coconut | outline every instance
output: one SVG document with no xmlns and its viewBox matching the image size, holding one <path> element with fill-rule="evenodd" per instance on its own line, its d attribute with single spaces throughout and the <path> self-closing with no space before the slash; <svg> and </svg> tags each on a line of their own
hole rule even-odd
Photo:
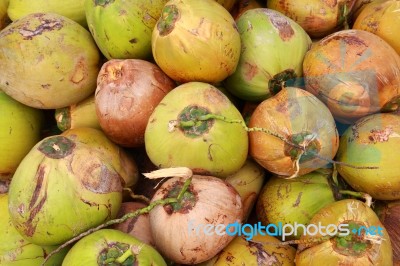
<svg viewBox="0 0 400 266">
<path fill-rule="evenodd" d="M 278 223 L 295 225 L 295 223 L 299 224 L 308 225 L 313 216 L 322 208 L 335 201 L 336 192 L 332 182 L 331 176 L 332 172 L 330 169 L 320 169 L 315 171 L 298 177 L 293 179 L 286 179 L 274 176 L 265 184 L 258 198 L 256 211 L 258 219 L 266 226 L 270 224 L 278 225 Z M 301 227 L 292 234 L 287 230 L 285 240 L 289 239 L 299 239 L 304 232 Z"/>
<path fill-rule="evenodd" d="M 342 30 L 325 37 L 314 45 L 306 55 L 303 64 L 303 68 L 305 80 L 305 89 L 315 95 L 328 106 L 336 120 L 342 123 L 350 124 L 367 115 L 382 111 L 393 111 L 397 109 L 400 96 L 400 57 L 390 45 L 377 35 L 363 30 Z"/>
<path fill-rule="evenodd" d="M 20 162 L 29 151 L 41 138 L 40 134 L 44 118 L 42 111 L 22 104 L 16 101 L 0 90 L 0 148 L 0 180 L 10 179 Z"/>
<path fill-rule="evenodd" d="M 330 204 L 321 209 L 309 222 L 315 226 L 309 228 L 310 233 L 301 237 L 300 241 L 303 243 L 298 246 L 295 262 L 296 260 L 296 266 L 313 266 L 321 265 L 321 260 L 327 265 L 369 265 L 384 266 L 393 265 L 392 250 L 390 239 L 386 230 L 373 210 L 366 204 L 360 201 L 352 199 L 338 201 Z M 316 231 L 315 227 L 324 228 Z"/>
<path fill-rule="evenodd" d="M 144 134 L 148 120 L 154 109 L 169 91 L 171 91 L 176 85 L 157 65 L 143 60 L 135 59 L 127 59 L 123 60 L 113 59 L 105 63 L 102 67 L 98 76 L 97 88 L 95 95 L 95 100 L 96 112 L 101 128 L 112 141 L 124 147 L 137 147 L 144 146 Z"/>
<path fill-rule="evenodd" d="M 383 200 L 393 200 L 400 199 L 400 158 L 396 154 L 397 146 L 400 145 L 400 116 L 388 113 L 381 113 L 368 116 L 359 120 L 345 131 L 341 138 L 336 160 L 343 163 L 337 165 L 337 169 L 340 175 L 344 178 L 346 182 L 356 190 L 370 194 L 373 198 Z"/>
<path fill-rule="evenodd" d="M 24 239 L 15 228 L 11 221 L 8 209 L 8 194 L 0 194 L 0 236 L 2 240 L 0 243 L 0 265 L 13 266 L 21 266 L 22 260 L 25 265 L 34 266 L 41 266 L 47 254 L 48 254 L 57 248 L 57 246 L 38 246 Z M 68 251 L 68 248 L 64 248 L 51 257 L 45 265 L 45 266 L 60 265 Z"/>
<path fill-rule="evenodd" d="M 242 168 L 235 173 L 225 178 L 225 181 L 233 186 L 237 191 L 241 197 L 242 201 L 244 216 L 243 221 L 247 220 L 256 202 L 265 180 L 266 173 L 263 167 L 258 164 L 249 158 L 245 163 Z"/>
<path fill-rule="evenodd" d="M 42 109 L 54 109 L 69 106 L 82 100 L 94 93 L 96 86 L 96 80 L 99 69 L 99 52 L 89 32 L 76 22 L 60 15 L 49 13 L 33 13 L 13 22 L 0 32 L 0 67 L 1 71 L 0 82 L 0 89 L 18 101 L 26 105 Z"/>
<path fill-rule="evenodd" d="M 356 0 L 339 0 L 335 1 L 323 0 L 269 0 L 267 3 L 267 7 L 275 10 L 293 19 L 313 38 L 320 38 L 340 29 L 345 26 L 349 15 Z"/>
<path fill-rule="evenodd" d="M 394 48 L 400 56 L 400 42 L 398 36 L 399 31 L 400 33 L 400 15 L 399 17 L 400 2 L 395 0 L 377 0 L 367 4 L 357 17 L 353 25 L 353 29 L 364 30 L 375 34 L 383 39 Z"/>
<path fill-rule="evenodd" d="M 122 202 L 122 177 L 109 159 L 110 155 L 104 155 L 106 149 L 94 148 L 92 143 L 87 144 L 84 139 L 75 138 L 71 136 L 54 135 L 46 138 L 36 144 L 19 165 L 10 184 L 9 193 L 9 209 L 11 220 L 18 232 L 28 241 L 38 245 L 59 245 L 83 232 L 108 220 L 115 218 Z M 101 145 L 100 141 L 97 145 Z"/>
<path fill-rule="evenodd" d="M 29 0 L 9 0 L 8 14 L 11 20 L 14 21 L 19 19 L 27 15 L 34 13 L 54 13 L 59 14 L 73 20 L 77 22 L 83 26 L 87 26 L 85 14 L 84 9 L 84 0 L 65 0 L 61 1 L 55 0 L 37 0 L 33 1 Z"/>
<path fill-rule="evenodd" d="M 156 244 L 157 250 L 166 257 L 177 263 L 186 264 L 194 264 L 203 262 L 210 259 L 222 250 L 235 237 L 231 234 L 226 233 L 226 230 L 231 230 L 226 226 L 231 225 L 239 226 L 242 220 L 243 215 L 242 202 L 239 194 L 233 187 L 219 178 L 208 176 L 193 175 L 188 190 L 184 193 L 181 201 L 163 206 L 159 205 L 150 211 L 150 221 L 152 234 Z M 152 202 L 167 198 L 177 197 L 186 179 L 178 177 L 172 177 L 160 186 L 153 197 Z"/>
<path fill-rule="evenodd" d="M 102 229 L 91 234 L 81 239 L 70 249 L 62 263 L 62 266 L 100 265 L 119 265 L 123 266 L 140 265 L 166 266 L 167 264 L 159 253 L 152 247 L 140 241 L 134 237 L 120 231 L 111 229 Z"/>
<path fill-rule="evenodd" d="M 238 171 L 244 164 L 247 158 L 248 150 L 248 134 L 239 123 L 226 123 L 222 117 L 244 123 L 242 116 L 237 109 L 222 92 L 210 84 L 199 82 L 190 82 L 179 86 L 168 93 L 156 107 L 150 117 L 145 132 L 145 146 L 148 157 L 158 168 L 177 167 L 188 167 L 198 174 L 207 174 L 220 177 L 225 177 Z M 222 119 L 212 119 L 213 116 Z"/>
<path fill-rule="evenodd" d="M 273 97 L 265 100 L 257 106 L 250 119 L 249 127 L 253 129 L 249 134 L 250 145 L 249 153 L 257 162 L 269 171 L 278 175 L 288 177 L 294 177 L 303 175 L 325 166 L 333 159 L 337 151 L 339 144 L 339 138 L 334 119 L 326 106 L 316 97 L 307 91 L 293 87 L 286 87 Z"/>
<path fill-rule="evenodd" d="M 151 1 L 145 0 L 89 0 L 85 2 L 85 9 L 88 26 L 90 31 L 100 50 L 107 59 L 149 59 L 151 56 L 151 36 L 154 27 L 161 14 L 161 10 L 168 0 L 155 0 Z"/>
<path fill-rule="evenodd" d="M 247 11 L 237 19 L 237 24 L 242 42 L 242 48 L 238 65 L 235 72 L 224 81 L 224 84 L 229 91 L 239 98 L 250 101 L 261 101 L 275 94 L 284 86 L 286 82 L 293 84 L 295 78 L 303 76 L 302 66 L 304 57 L 311 44 L 311 39 L 303 29 L 294 21 L 282 14 L 274 10 L 263 8 L 256 8 Z"/>
<path fill-rule="evenodd" d="M 152 53 L 157 64 L 168 76 L 177 81 L 182 82 L 196 81 L 212 83 L 220 82 L 230 75 L 234 72 L 238 63 L 240 54 L 240 36 L 237 30 L 235 22 L 230 13 L 222 6 L 213 0 L 171 0 L 164 7 L 161 16 L 153 30 L 152 37 Z"/>
</svg>

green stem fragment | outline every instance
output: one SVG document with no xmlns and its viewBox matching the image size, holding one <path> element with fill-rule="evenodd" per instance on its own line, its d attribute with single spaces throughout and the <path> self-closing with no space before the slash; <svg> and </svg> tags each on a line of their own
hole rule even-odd
<svg viewBox="0 0 400 266">
<path fill-rule="evenodd" d="M 125 261 L 129 258 L 129 257 L 135 255 L 132 252 L 131 248 L 128 249 L 119 257 L 114 261 L 121 264 Z"/>
<path fill-rule="evenodd" d="M 368 207 L 370 207 L 372 204 L 372 197 L 368 194 L 363 192 L 359 192 L 347 190 L 339 190 L 339 193 L 345 195 L 347 195 L 361 199 L 364 199 Z"/>
</svg>

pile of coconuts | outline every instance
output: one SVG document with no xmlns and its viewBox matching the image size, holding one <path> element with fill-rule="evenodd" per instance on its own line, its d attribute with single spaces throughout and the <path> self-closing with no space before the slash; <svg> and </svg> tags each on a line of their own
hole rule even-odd
<svg viewBox="0 0 400 266">
<path fill-rule="evenodd" d="M 359 1 L 257 0 L 77 0 L 0 0 L 0 238 L 0 265 L 45 265 L 50 266 L 113 265 L 117 266 L 144 265 L 280 265 L 313 266 L 366 265 L 383 266 L 400 265 L 400 86 L 400 0 Z M 340 234 L 336 228 L 349 227 L 348 234 Z M 319 225 L 327 231 L 308 230 Z M 290 229 L 300 224 L 304 226 L 295 231 Z"/>
</svg>

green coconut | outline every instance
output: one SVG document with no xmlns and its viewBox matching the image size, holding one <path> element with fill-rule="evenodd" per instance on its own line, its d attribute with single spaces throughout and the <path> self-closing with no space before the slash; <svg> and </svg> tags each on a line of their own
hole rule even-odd
<svg viewBox="0 0 400 266">
<path fill-rule="evenodd" d="M 161 168 L 185 166 L 200 174 L 207 174 L 220 177 L 225 177 L 238 171 L 245 163 L 248 151 L 248 136 L 242 125 L 235 123 L 229 123 L 216 119 L 210 119 L 202 121 L 197 120 L 203 116 L 215 114 L 245 123 L 240 113 L 224 94 L 215 87 L 209 84 L 200 82 L 189 82 L 175 88 L 167 94 L 154 110 L 148 121 L 145 133 L 145 148 L 150 159 L 156 166 Z"/>
<path fill-rule="evenodd" d="M 104 149 L 94 147 L 93 143 L 85 144 L 85 139 L 72 136 L 55 135 L 46 138 L 41 141 L 27 154 L 18 167 L 10 184 L 9 193 L 9 211 L 12 222 L 19 233 L 27 240 L 38 245 L 58 245 L 91 228 L 116 217 L 122 202 L 122 177 L 110 161 L 108 156 L 104 155 Z"/>
<path fill-rule="evenodd" d="M 79 266 L 83 265 L 87 266 L 110 265 L 118 265 L 122 266 L 141 265 L 166 266 L 167 265 L 163 258 L 156 249 L 125 233 L 112 229 L 102 229 L 87 236 L 78 241 L 70 250 L 67 254 L 61 266 Z"/>
<path fill-rule="evenodd" d="M 8 194 L 0 194 L 0 237 L 2 240 L 0 243 L 0 265 L 7 266 L 19 266 L 24 265 L 35 266 L 39 266 L 44 262 L 45 256 L 57 248 L 57 246 L 40 246 L 30 243 L 21 236 L 15 228 L 10 219 L 10 216 L 8 210 Z M 61 264 L 69 248 L 64 248 L 53 256 L 46 262 L 45 266 L 57 266 Z"/>
<path fill-rule="evenodd" d="M 41 137 L 40 135 L 44 116 L 41 110 L 35 109 L 22 104 L 16 101 L 0 90 L 0 148 L 0 180 L 9 179 L 15 171 L 21 161 L 33 146 L 39 141 Z"/>
<path fill-rule="evenodd" d="M 274 176 L 266 183 L 261 192 L 256 205 L 256 211 L 258 219 L 266 226 L 270 224 L 278 225 L 278 223 L 295 225 L 296 224 L 308 225 L 312 217 L 323 207 L 335 201 L 335 191 L 332 182 L 330 169 L 321 169 L 293 179 L 286 179 Z M 299 239 L 304 232 L 300 226 L 299 229 L 289 235 L 285 235 L 285 239 Z M 289 230 L 284 230 L 289 234 Z"/>
<path fill-rule="evenodd" d="M 105 57 L 109 59 L 146 59 L 151 57 L 151 36 L 154 27 L 161 14 L 162 9 L 168 0 L 157 0 L 153 1 L 143 0 L 87 0 L 85 3 L 85 8 L 88 26 L 98 46 Z"/>
<path fill-rule="evenodd" d="M 87 26 L 84 8 L 84 0 L 62 0 L 64 1 L 56 0 L 9 0 L 8 14 L 11 20 L 14 21 L 32 13 L 54 13 L 62 15 L 71 19 L 77 22 L 83 26 Z"/>
<path fill-rule="evenodd" d="M 337 160 L 346 164 L 338 164 L 337 169 L 339 173 L 355 190 L 368 193 L 375 199 L 384 200 L 396 200 L 400 199 L 400 158 L 398 155 L 398 147 L 400 147 L 400 116 L 388 113 L 380 113 L 367 116 L 359 120 L 352 126 L 347 129 L 341 137 L 337 156 Z"/>
<path fill-rule="evenodd" d="M 256 8 L 247 11 L 240 16 L 236 21 L 241 39 L 242 48 L 239 62 L 235 72 L 224 81 L 226 88 L 234 95 L 244 100 L 259 101 L 263 100 L 277 93 L 287 81 L 292 85 L 296 77 L 301 77 L 303 73 L 302 68 L 303 59 L 311 44 L 311 39 L 304 30 L 296 22 L 276 11 L 264 8 Z"/>
<path fill-rule="evenodd" d="M 161 16 L 153 30 L 152 37 L 152 52 L 157 65 L 170 77 L 174 80 L 182 83 L 186 82 L 195 81 L 214 83 L 221 82 L 235 71 L 240 57 L 240 36 L 237 30 L 236 24 L 231 14 L 222 6 L 213 0 L 171 0 L 164 6 Z"/>
<path fill-rule="evenodd" d="M 93 94 L 96 88 L 96 81 L 99 70 L 99 52 L 89 32 L 76 22 L 60 15 L 49 13 L 33 13 L 13 22 L 0 32 L 0 67 L 1 71 L 0 80 L 0 89 L 18 101 L 26 105 L 42 109 L 54 109 L 69 106 L 78 102 Z"/>
</svg>

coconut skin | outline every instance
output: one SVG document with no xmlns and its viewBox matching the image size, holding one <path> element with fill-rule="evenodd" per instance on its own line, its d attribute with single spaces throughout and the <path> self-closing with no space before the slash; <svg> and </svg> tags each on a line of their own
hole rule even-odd
<svg viewBox="0 0 400 266">
<path fill-rule="evenodd" d="M 168 77 L 157 65 L 143 60 L 135 59 L 128 59 L 122 60 L 112 59 L 105 63 L 99 72 L 95 97 L 96 112 L 101 128 L 110 139 L 121 146 L 128 147 L 139 147 L 144 146 L 144 135 L 149 118 L 153 111 L 166 94 L 176 87 L 175 82 Z"/>
<path fill-rule="evenodd" d="M 145 133 L 145 144 L 146 152 L 153 164 L 160 168 L 177 167 L 187 167 L 197 174 L 211 175 L 219 177 L 226 177 L 238 171 L 245 163 L 248 153 L 248 134 L 239 123 L 229 123 L 215 119 L 210 119 L 193 126 L 184 128 L 180 126 L 180 122 L 189 122 L 204 114 L 214 114 L 239 121 L 243 121 L 241 114 L 225 95 L 215 87 L 209 84 L 200 82 L 188 82 L 177 87 L 167 94 L 154 110 L 149 119 Z"/>
<path fill-rule="evenodd" d="M 333 172 L 328 169 L 322 169 L 303 175 L 293 179 L 286 179 L 274 176 L 270 178 L 264 186 L 257 201 L 256 212 L 258 219 L 266 226 L 271 223 L 276 225 L 280 222 L 283 224 L 293 224 L 295 223 L 307 225 L 315 214 L 321 209 L 327 205 L 336 201 L 335 196 L 329 180 Z M 288 240 L 299 239 L 303 233 L 303 229 L 299 229 L 297 233 L 286 237 Z"/>
<path fill-rule="evenodd" d="M 140 265 L 167 266 L 166 262 L 156 249 L 142 242 L 136 238 L 130 235 L 114 229 L 101 229 L 83 238 L 73 245 L 63 261 L 61 266 L 102 265 L 107 265 L 114 263 L 113 265 L 121 265 L 125 266 Z M 117 259 L 121 259 L 121 261 L 117 261 Z"/>
<path fill-rule="evenodd" d="M 58 247 L 59 246 L 50 246 L 42 247 L 31 243 L 23 238 L 15 228 L 11 221 L 8 209 L 8 194 L 0 194 L 0 236 L 2 240 L 0 244 L 0 265 L 13 266 L 21 266 L 21 261 L 30 266 L 39 266 L 43 263 L 45 256 Z M 65 248 L 51 257 L 45 265 L 47 266 L 60 265 L 62 261 L 69 249 L 70 248 Z"/>
<path fill-rule="evenodd" d="M 33 13 L 13 22 L 0 32 L 0 68 L 2 72 L 0 78 L 0 89 L 18 101 L 26 105 L 40 109 L 53 109 L 65 107 L 75 104 L 93 94 L 96 88 L 96 81 L 100 66 L 100 53 L 90 33 L 76 22 L 60 15 L 51 13 Z"/>
<path fill-rule="evenodd" d="M 200 223 L 204 226 L 208 224 L 215 226 L 222 224 L 226 226 L 231 223 L 241 223 L 243 214 L 242 202 L 239 193 L 230 185 L 217 177 L 193 175 L 189 189 L 185 194 L 181 205 L 176 205 L 156 206 L 150 213 L 150 221 L 153 237 L 156 241 L 156 248 L 165 256 L 176 263 L 187 264 L 194 264 L 203 262 L 210 259 L 222 250 L 234 237 L 227 234 L 219 235 L 215 233 L 212 235 L 207 235 L 204 231 L 195 229 Z M 162 184 L 153 197 L 152 202 L 172 196 L 171 193 L 179 192 L 180 188 L 184 182 L 184 178 L 174 177 Z"/>
<path fill-rule="evenodd" d="M 320 38 L 329 34 L 343 26 L 344 16 L 348 14 L 356 1 L 354 0 L 340 0 L 336 1 L 322 0 L 324 1 L 316 0 L 299 1 L 297 0 L 267 0 L 267 7 L 278 11 L 294 20 L 313 38 Z M 344 9 L 345 5 L 347 10 L 347 14 Z"/>
<path fill-rule="evenodd" d="M 201 1 L 193 0 L 171 0 L 164 7 L 161 16 L 153 30 L 152 37 L 152 54 L 158 66 L 170 77 L 174 80 L 183 83 L 193 81 L 212 83 L 216 83 L 222 81 L 234 72 L 239 61 L 241 45 L 240 38 L 235 22 L 231 14 L 222 6 L 213 0 L 205 0 Z"/>
<path fill-rule="evenodd" d="M 273 236 L 265 235 L 264 236 L 257 234 L 249 241 L 246 240 L 244 236 L 238 236 L 216 256 L 209 261 L 196 265 L 199 266 L 215 266 L 238 265 L 270 265 L 293 266 L 295 265 L 294 260 L 296 252 L 295 248 L 289 245 L 283 246 L 281 242 Z"/>
<path fill-rule="evenodd" d="M 7 12 L 11 20 L 14 21 L 32 13 L 56 13 L 66 17 L 77 22 L 85 27 L 87 26 L 85 14 L 84 9 L 84 0 L 67 0 L 63 1 L 45 0 L 38 0 L 34 1 L 26 0 L 9 0 L 9 7 Z"/>
<path fill-rule="evenodd" d="M 0 89 L 0 114 L 1 112 L 0 123 L 0 180 L 5 180 L 10 179 L 24 157 L 35 144 L 39 141 L 41 137 L 40 135 L 44 119 L 43 111 L 26 106 L 13 99 L 2 91 Z"/>
<path fill-rule="evenodd" d="M 363 117 L 381 111 L 395 111 L 398 107 L 400 95 L 400 57 L 392 47 L 377 35 L 366 31 L 354 29 L 355 30 L 344 30 L 328 35 L 315 44 L 305 56 L 303 66 L 305 81 L 305 89 L 315 95 L 326 104 L 337 121 L 346 124 L 351 124 Z"/>
<path fill-rule="evenodd" d="M 256 8 L 247 11 L 240 16 L 236 21 L 241 39 L 241 50 L 240 59 L 236 71 L 223 82 L 229 92 L 244 100 L 260 102 L 276 94 L 282 87 L 286 81 L 293 82 L 294 79 L 302 76 L 302 65 L 305 54 L 311 45 L 311 39 L 304 30 L 293 20 L 274 10 L 263 8 Z"/>
<path fill-rule="evenodd" d="M 398 36 L 398 32 L 400 32 L 400 18 L 399 14 L 400 2 L 395 0 L 385 1 L 387 0 L 379 0 L 377 1 L 373 1 L 365 5 L 363 9 L 357 17 L 354 23 L 352 28 L 367 31 L 377 35 L 383 39 L 393 47 L 400 56 L 400 42 Z"/>
<path fill-rule="evenodd" d="M 348 184 L 356 190 L 367 193 L 375 199 L 382 200 L 395 200 L 400 199 L 400 160 L 396 153 L 396 149 L 400 144 L 400 116 L 388 113 L 382 113 L 367 116 L 359 120 L 352 126 L 347 129 L 341 137 L 336 160 L 363 169 L 357 169 L 340 164 L 337 165 L 338 172 Z"/>
<path fill-rule="evenodd" d="M 350 232 L 351 239 L 338 236 L 333 236 L 328 239 L 324 239 L 320 232 L 312 236 L 308 235 L 302 236 L 299 240 L 303 243 L 298 245 L 297 253 L 295 258 L 296 266 L 313 266 L 321 265 L 321 260 L 326 265 L 365 265 L 384 266 L 393 265 L 392 250 L 391 242 L 387 231 L 377 216 L 371 208 L 362 201 L 351 199 L 347 199 L 338 201 L 324 207 L 311 219 L 310 224 L 326 226 L 330 224 L 334 224 L 338 226 L 342 223 L 355 223 L 360 226 L 364 226 L 368 228 L 372 226 L 381 227 L 383 236 L 362 235 L 358 237 Z M 342 243 L 349 244 L 347 248 Z"/>
<path fill-rule="evenodd" d="M 89 29 L 100 50 L 107 59 L 147 59 L 151 58 L 151 38 L 153 29 L 161 14 L 162 7 L 169 1 L 165 0 L 114 0 L 110 1 L 88 0 L 85 3 L 85 11 Z"/>
<path fill-rule="evenodd" d="M 27 240 L 35 244 L 43 246 L 61 244 L 79 234 L 108 220 L 115 218 L 122 202 L 122 178 L 113 163 L 109 161 L 110 154 L 104 156 L 105 149 L 94 148 L 93 144 L 89 144 L 69 136 L 55 135 L 45 138 L 37 143 L 21 162 L 13 176 L 9 190 L 9 203 L 8 208 L 12 222 L 19 233 Z"/>
<path fill-rule="evenodd" d="M 119 174 L 121 177 L 121 181 L 124 187 L 131 187 L 135 186 L 138 180 L 139 176 L 138 167 L 134 158 L 129 154 L 122 148 L 111 141 L 101 130 L 90 128 L 80 127 L 82 128 L 75 128 L 64 131 L 62 135 L 72 139 L 72 140 L 82 142 L 88 145 L 92 148 L 97 150 L 104 156 L 106 156 L 108 162 L 112 164 L 114 168 Z"/>
<path fill-rule="evenodd" d="M 333 159 L 339 146 L 339 138 L 334 119 L 326 106 L 312 94 L 304 90 L 293 87 L 286 87 L 273 97 L 265 100 L 257 106 L 251 116 L 249 124 L 249 128 L 263 128 L 271 133 L 253 131 L 249 133 L 250 147 L 249 152 L 253 159 L 269 171 L 280 176 L 292 177 L 304 175 L 327 165 L 329 159 Z M 307 152 L 302 155 L 299 149 L 289 145 L 287 142 L 299 145 L 305 145 Z M 317 157 L 312 154 L 314 152 L 326 160 Z M 280 138 L 273 135 L 274 134 L 280 136 Z M 299 160 L 295 159 L 301 155 Z"/>
</svg>

